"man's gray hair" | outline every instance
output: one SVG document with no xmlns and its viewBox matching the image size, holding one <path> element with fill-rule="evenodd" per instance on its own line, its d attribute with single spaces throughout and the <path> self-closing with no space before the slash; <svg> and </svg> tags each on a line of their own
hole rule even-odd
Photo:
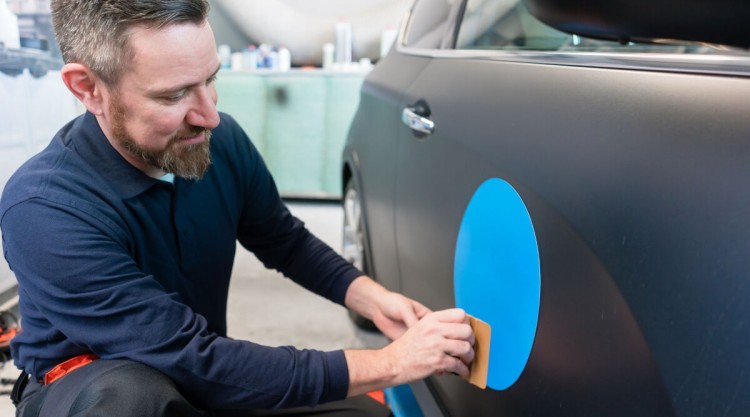
<svg viewBox="0 0 750 417">
<path fill-rule="evenodd" d="M 207 19 L 209 8 L 208 0 L 51 0 L 51 6 L 54 29 L 65 63 L 79 63 L 87 66 L 109 86 L 117 85 L 123 73 L 129 69 L 133 59 L 133 52 L 129 45 L 128 39 L 129 31 L 132 27 L 141 26 L 153 29 L 159 29 L 171 24 L 184 23 L 202 24 Z"/>
</svg>

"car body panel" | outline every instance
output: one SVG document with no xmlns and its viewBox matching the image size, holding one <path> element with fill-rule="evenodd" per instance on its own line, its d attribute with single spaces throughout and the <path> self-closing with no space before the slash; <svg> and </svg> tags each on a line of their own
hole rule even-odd
<svg viewBox="0 0 750 417">
<path fill-rule="evenodd" d="M 744 185 L 750 174 L 750 79 L 709 69 L 717 63 L 715 57 L 691 57 L 692 65 L 673 72 L 679 61 L 653 56 L 645 66 L 641 58 L 613 57 L 609 67 L 599 54 L 485 52 L 469 58 L 464 51 L 427 54 L 399 48 L 385 59 L 387 67 L 402 66 L 396 79 L 377 74 L 380 83 L 363 89 L 361 112 L 352 128 L 350 142 L 363 167 L 361 174 L 369 230 L 388 230 L 392 234 L 371 246 L 375 265 L 397 265 L 397 269 L 376 269 L 377 279 L 436 310 L 454 306 L 452 273 L 456 238 L 464 210 L 476 188 L 488 178 L 499 177 L 512 185 L 527 205 L 538 240 L 541 265 L 541 301 L 537 336 L 526 368 L 516 384 L 504 391 L 480 390 L 455 377 L 433 377 L 428 384 L 442 411 L 450 416 L 539 415 L 579 416 L 590 415 L 653 416 L 742 415 L 750 406 L 750 327 L 750 285 L 747 272 L 750 268 L 750 188 Z M 418 137 L 400 121 L 400 111 L 422 99 L 428 104 L 436 131 L 427 137 Z M 372 209 L 369 181 L 387 182 L 391 188 L 376 197 L 386 210 Z M 369 117 L 374 106 L 382 106 L 377 120 Z M 357 138 L 365 132 L 369 138 L 366 149 Z M 592 67 L 582 64 L 593 57 L 600 63 Z M 383 270 L 398 275 L 395 279 L 381 277 Z M 381 90 L 392 91 L 385 102 Z"/>
<path fill-rule="evenodd" d="M 398 150 L 397 126 L 391 121 L 401 116 L 395 110 L 403 99 L 403 90 L 407 89 L 409 84 L 399 84 L 396 80 L 410 80 L 416 77 L 423 67 L 419 59 L 406 56 L 393 55 L 388 58 L 381 60 L 378 66 L 368 76 L 362 87 L 360 105 L 352 123 L 348 140 L 343 153 L 345 169 L 349 171 L 359 190 L 362 200 L 362 215 L 366 219 L 365 230 L 370 273 L 379 278 L 383 284 L 395 289 L 399 288 L 394 229 L 393 224 L 395 182 L 395 159 L 391 158 Z M 370 217 L 380 219 L 377 223 L 385 226 L 376 228 L 368 227 L 371 223 L 367 221 Z M 373 251 L 383 256 L 370 257 Z M 372 123 L 379 128 L 375 130 L 368 127 Z M 368 158 L 361 158 L 360 154 L 365 154 Z M 346 177 L 342 184 L 346 184 Z"/>
<path fill-rule="evenodd" d="M 643 331 L 662 368 L 662 374 L 677 403 L 724 395 L 730 404 L 733 392 L 706 390 L 705 381 L 725 381 L 727 367 L 747 365 L 747 330 L 743 328 L 748 306 L 723 300 L 750 299 L 745 272 L 750 265 L 741 254 L 750 249 L 747 243 L 749 190 L 741 185 L 750 174 L 750 130 L 745 109 L 750 108 L 750 85 L 743 78 L 594 69 L 531 65 L 511 63 L 435 60 L 409 89 L 410 98 L 427 100 L 437 131 L 425 140 L 410 139 L 408 128 L 403 129 L 399 155 L 396 225 L 402 291 L 437 308 L 452 307 L 453 252 L 462 211 L 473 192 L 485 178 L 500 177 L 514 185 L 526 201 L 539 236 L 542 267 L 542 301 L 538 337 L 528 367 L 534 369 L 550 333 L 544 329 L 558 329 L 549 344 L 574 343 L 571 352 L 556 354 L 564 363 L 588 364 L 589 377 L 581 396 L 601 399 L 603 406 L 613 401 L 594 390 L 618 372 L 605 364 L 620 363 L 622 371 L 654 367 L 639 340 Z M 644 390 L 627 391 L 625 377 L 615 378 L 621 394 L 644 401 Z M 476 108 L 469 100 L 490 95 L 502 100 Z M 570 252 L 566 261 L 551 265 L 548 258 L 563 248 Z M 648 386 L 635 374 L 632 388 L 658 386 L 658 379 Z M 722 349 L 705 350 L 705 345 L 719 339 L 726 342 Z M 443 89 L 433 88 L 446 78 L 453 81 Z M 472 80 L 493 78 L 493 85 L 479 84 Z M 560 228 L 569 228 L 568 239 L 560 240 Z M 576 320 L 559 322 L 560 315 L 574 315 Z M 623 319 L 631 308 L 639 320 Z M 431 277 L 432 286 L 411 277 Z M 735 383 L 742 384 L 742 374 L 735 374 Z M 685 313 L 691 316 L 689 324 L 683 322 Z M 566 283 L 554 289 L 556 280 Z M 633 339 L 635 347 L 622 342 Z"/>
</svg>

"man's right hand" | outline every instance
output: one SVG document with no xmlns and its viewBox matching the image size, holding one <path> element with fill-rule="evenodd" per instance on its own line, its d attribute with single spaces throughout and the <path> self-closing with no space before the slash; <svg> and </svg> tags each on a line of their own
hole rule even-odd
<svg viewBox="0 0 750 417">
<path fill-rule="evenodd" d="M 398 339 L 380 350 L 345 350 L 350 377 L 349 396 L 362 394 L 373 390 L 402 384 L 421 379 L 434 374 L 452 373 L 464 377 L 469 375 L 469 365 L 474 357 L 474 335 L 465 312 L 460 309 L 450 309 L 430 313 L 409 329 Z"/>
</svg>

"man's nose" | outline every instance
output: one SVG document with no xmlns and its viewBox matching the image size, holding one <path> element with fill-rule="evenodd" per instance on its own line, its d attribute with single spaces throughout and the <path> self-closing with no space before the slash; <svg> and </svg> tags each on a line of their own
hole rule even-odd
<svg viewBox="0 0 750 417">
<path fill-rule="evenodd" d="M 187 114 L 186 120 L 190 125 L 202 127 L 209 129 L 213 129 L 218 126 L 220 119 L 216 107 L 217 97 L 215 88 L 211 85 L 199 89 L 195 97 L 195 102 Z"/>
</svg>

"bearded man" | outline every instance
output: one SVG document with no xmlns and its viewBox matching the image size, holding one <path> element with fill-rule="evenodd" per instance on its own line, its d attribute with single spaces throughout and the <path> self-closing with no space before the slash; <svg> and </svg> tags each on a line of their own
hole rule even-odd
<svg viewBox="0 0 750 417">
<path fill-rule="evenodd" d="M 360 395 L 370 390 L 406 383 L 436 373 L 467 375 L 475 338 L 462 310 L 431 312 L 420 303 L 384 288 L 357 270 L 305 229 L 281 201 L 272 178 L 248 137 L 230 116 L 217 113 L 215 80 L 220 67 L 205 0 L 52 0 L 53 23 L 65 62 L 61 72 L 63 82 L 85 107 L 87 112 L 60 129 L 46 149 L 22 166 L 8 182 L 0 202 L 0 220 L 5 258 L 19 281 L 20 308 L 24 330 L 12 342 L 12 357 L 22 371 L 13 393 L 18 416 L 61 416 L 356 415 L 387 415 L 390 411 Z M 379 350 L 341 350 L 330 352 L 266 346 L 226 337 L 226 309 L 229 281 L 237 240 L 267 265 L 280 271 L 299 284 L 374 321 L 393 342 Z"/>
</svg>

